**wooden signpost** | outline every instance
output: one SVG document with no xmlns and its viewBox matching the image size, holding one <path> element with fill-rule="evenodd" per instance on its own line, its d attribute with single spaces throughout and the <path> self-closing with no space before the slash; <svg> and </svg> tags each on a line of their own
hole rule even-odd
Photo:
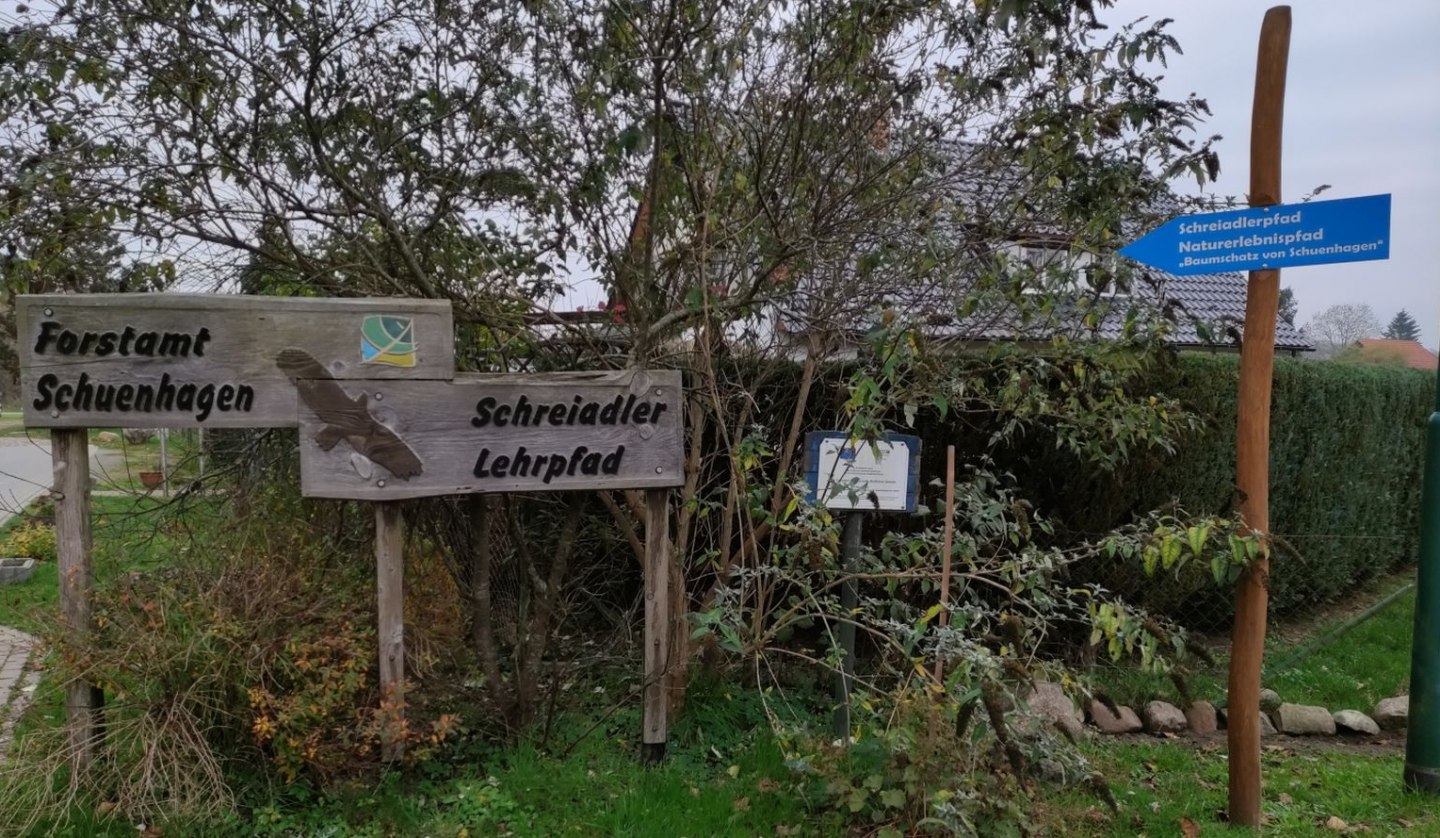
<svg viewBox="0 0 1440 838">
<path fill-rule="evenodd" d="M 342 381 L 326 376 L 323 366 L 291 357 L 300 402 L 302 491 L 306 496 L 377 501 L 376 544 L 379 579 L 382 695 L 398 704 L 403 683 L 404 657 L 400 544 L 404 541 L 396 499 L 471 493 L 646 489 L 645 624 L 642 756 L 649 763 L 663 758 L 668 737 L 666 697 L 669 677 L 670 569 L 667 489 L 683 484 L 683 391 L 679 372 L 641 370 L 520 375 L 476 375 L 449 382 L 395 381 Z M 385 757 L 398 757 L 398 746 L 390 744 Z"/>
<path fill-rule="evenodd" d="M 1238 580 L 1227 697 L 1229 760 L 1229 816 L 1232 825 L 1260 828 L 1262 813 L 1259 707 L 1269 579 L 1268 561 L 1263 552 L 1244 572 Z M 1269 432 L 1274 350 L 1279 291 L 1279 269 L 1250 271 L 1240 366 L 1236 483 L 1241 518 L 1249 532 L 1268 540 Z M 1283 108 L 1291 23 L 1289 6 L 1269 8 L 1261 27 L 1252 115 L 1250 193 L 1251 207 L 1280 204 Z"/>
<path fill-rule="evenodd" d="M 324 379 L 300 382 L 302 491 L 308 496 L 376 500 L 473 493 L 662 488 L 681 485 L 683 465 L 680 373 L 674 371 L 635 371 L 471 376 L 448 382 L 347 382 Z"/>
<path fill-rule="evenodd" d="M 191 294 L 116 294 L 108 295 L 23 295 L 17 298 L 23 410 L 26 426 L 52 429 L 62 612 L 70 633 L 81 637 L 91 629 L 88 427 L 239 428 L 301 426 L 302 491 L 308 496 L 375 501 L 379 664 L 382 698 L 396 715 L 403 712 L 404 652 L 401 499 L 460 493 L 646 489 L 644 756 L 650 762 L 664 757 L 667 737 L 670 589 L 668 489 L 683 484 L 682 384 L 679 372 L 644 370 L 466 377 L 454 381 L 453 319 L 448 302 L 392 299 L 320 299 Z M 78 683 L 67 686 L 67 719 L 76 767 L 89 763 L 100 740 L 102 693 L 95 685 Z M 402 757 L 403 742 L 382 742 L 384 760 Z"/>
<path fill-rule="evenodd" d="M 382 299 L 317 299 L 195 294 L 104 294 L 100 295 L 21 295 L 16 300 L 23 414 L 26 427 L 51 428 L 61 609 L 67 630 L 78 639 L 91 631 L 90 593 L 93 579 L 90 536 L 88 427 L 287 427 L 299 424 L 294 371 L 284 361 L 300 351 L 335 379 L 451 378 L 454 365 L 451 305 L 442 301 Z M 97 685 L 76 682 L 66 686 L 67 723 L 74 765 L 88 765 L 101 739 L 103 694 Z M 388 572 L 398 575 L 398 563 L 381 561 L 381 612 L 385 612 Z"/>
<path fill-rule="evenodd" d="M 1390 195 L 1281 205 L 1282 124 L 1292 12 L 1287 5 L 1268 9 L 1261 24 L 1252 115 L 1249 209 L 1176 218 L 1120 251 L 1130 258 L 1181 275 L 1231 269 L 1248 269 L 1249 276 L 1239 375 L 1236 453 L 1236 486 L 1240 517 L 1248 533 L 1264 541 L 1269 537 L 1269 433 L 1274 349 L 1281 268 L 1388 258 L 1390 243 Z M 1245 568 L 1238 581 L 1228 686 L 1229 819 L 1232 826 L 1261 826 L 1261 771 L 1259 701 L 1270 569 L 1265 550 Z"/>
</svg>

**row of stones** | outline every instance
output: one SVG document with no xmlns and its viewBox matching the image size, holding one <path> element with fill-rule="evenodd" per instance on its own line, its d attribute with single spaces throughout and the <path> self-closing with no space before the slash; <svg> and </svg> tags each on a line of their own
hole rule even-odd
<svg viewBox="0 0 1440 838">
<path fill-rule="evenodd" d="M 1155 734 L 1190 732 L 1197 735 L 1212 734 L 1225 725 L 1225 711 L 1206 701 L 1195 701 L 1184 711 L 1172 704 L 1159 700 L 1146 703 L 1139 714 L 1127 706 L 1117 705 L 1113 708 L 1093 699 L 1083 714 L 1056 683 L 1043 682 L 1037 684 L 1029 700 L 1031 710 L 1051 719 L 1072 735 L 1080 735 L 1087 718 L 1101 733 L 1124 734 L 1144 731 Z M 1333 713 L 1323 707 L 1286 703 L 1271 689 L 1262 692 L 1260 722 L 1262 735 L 1281 733 L 1292 735 L 1377 735 L 1383 730 L 1398 730 L 1406 727 L 1408 720 L 1408 696 L 1383 699 L 1377 704 L 1370 715 L 1354 710 L 1343 710 Z"/>
</svg>

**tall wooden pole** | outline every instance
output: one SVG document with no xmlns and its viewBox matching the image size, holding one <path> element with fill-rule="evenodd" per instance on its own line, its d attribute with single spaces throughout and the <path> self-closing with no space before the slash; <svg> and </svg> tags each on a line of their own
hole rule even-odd
<svg viewBox="0 0 1440 838">
<path fill-rule="evenodd" d="M 396 720 L 403 719 L 405 663 L 403 616 L 403 522 L 399 501 L 375 502 L 375 548 L 377 568 L 377 630 L 379 650 L 380 683 L 382 700 L 395 708 Z M 404 741 L 388 737 L 382 744 L 382 761 L 400 760 L 404 754 Z"/>
<path fill-rule="evenodd" d="M 949 625 L 949 592 L 952 568 L 952 553 L 953 547 L 955 446 L 950 444 L 947 448 L 945 483 L 945 518 L 942 545 L 942 567 L 940 587 L 940 607 L 939 622 L 942 627 Z M 935 677 L 937 682 L 943 682 L 943 661 L 937 656 L 935 667 Z"/>
<path fill-rule="evenodd" d="M 1266 629 L 1269 568 L 1263 553 L 1247 569 L 1238 581 L 1228 687 L 1229 821 L 1234 826 L 1259 827 L 1261 823 L 1261 781 L 1259 707 L 1260 680 Z M 1250 271 L 1241 355 L 1238 402 L 1236 482 L 1241 519 L 1249 532 L 1263 539 L 1268 535 L 1268 481 L 1270 413 L 1274 348 L 1279 291 L 1279 270 Z M 1288 6 L 1276 6 L 1265 12 L 1260 36 L 1252 117 L 1250 206 L 1263 207 L 1280 203 L 1283 107 L 1292 12 Z"/>
<path fill-rule="evenodd" d="M 665 758 L 668 739 L 668 714 L 670 671 L 670 648 L 672 609 L 670 601 L 671 583 L 670 542 L 668 509 L 669 489 L 651 489 L 646 491 L 644 586 L 644 675 L 642 699 L 642 737 L 641 758 L 645 764 L 656 764 Z"/>
<path fill-rule="evenodd" d="M 51 434 L 54 487 L 56 495 L 56 541 L 62 622 L 70 639 L 83 644 L 92 628 L 93 620 L 91 596 L 93 573 L 91 554 L 90 487 L 88 441 L 85 429 L 55 429 Z M 66 715 L 72 768 L 77 774 L 91 763 L 101 738 L 103 693 L 98 686 L 77 680 L 66 685 Z"/>
</svg>

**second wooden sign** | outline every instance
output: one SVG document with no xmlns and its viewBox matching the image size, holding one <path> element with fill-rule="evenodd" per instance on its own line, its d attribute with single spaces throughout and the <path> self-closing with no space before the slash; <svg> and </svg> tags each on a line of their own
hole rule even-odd
<svg viewBox="0 0 1440 838">
<path fill-rule="evenodd" d="M 453 381 L 342 381 L 325 377 L 325 367 L 297 353 L 280 361 L 296 378 L 300 402 L 302 489 L 307 496 L 375 500 L 388 500 L 450 494 L 672 487 L 683 483 L 682 382 L 678 371 L 621 371 L 460 377 Z"/>
</svg>

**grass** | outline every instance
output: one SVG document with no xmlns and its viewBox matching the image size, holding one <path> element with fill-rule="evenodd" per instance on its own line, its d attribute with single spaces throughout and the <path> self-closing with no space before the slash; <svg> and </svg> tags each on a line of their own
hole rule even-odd
<svg viewBox="0 0 1440 838">
<path fill-rule="evenodd" d="M 141 471 L 160 471 L 162 463 L 160 438 L 157 434 L 144 443 L 136 444 L 125 442 L 121 430 L 106 431 L 96 430 L 90 433 L 91 443 L 99 450 L 116 452 L 120 455 L 119 462 L 111 464 L 102 459 L 102 465 L 94 470 L 99 488 L 104 490 L 147 491 L 140 478 Z M 187 431 L 171 431 L 166 438 L 165 465 L 173 486 L 199 476 L 198 435 Z M 117 439 L 113 441 L 101 440 L 100 433 L 113 434 Z"/>
<path fill-rule="evenodd" d="M 153 566 L 166 560 L 174 546 L 174 540 L 156 512 L 159 502 L 145 498 L 125 496 L 94 496 L 91 501 L 92 519 L 93 562 L 97 582 L 102 582 L 113 574 Z M 58 571 L 55 561 L 37 562 L 36 572 L 22 584 L 0 586 L 0 624 L 32 633 L 45 624 L 47 616 L 58 612 Z M 29 515 L 16 515 L 0 530 L 0 539 L 29 519 Z"/>
<path fill-rule="evenodd" d="M 1313 651 L 1285 670 L 1268 674 L 1265 682 L 1287 700 L 1325 706 L 1334 710 L 1350 708 L 1368 712 L 1380 699 L 1405 693 L 1408 689 L 1416 594 L 1412 588 L 1366 621 Z M 1270 659 L 1283 664 L 1283 659 L 1272 655 Z"/>
<path fill-rule="evenodd" d="M 604 695 L 560 713 L 549 743 L 528 742 L 505 750 L 463 741 L 436 760 L 368 784 L 327 788 L 257 785 L 246 794 L 247 811 L 224 824 L 166 824 L 167 835 L 605 835 L 664 836 L 833 835 L 846 833 L 836 814 L 803 800 L 754 692 L 712 684 L 693 687 L 686 710 L 673 727 L 670 759 L 647 769 L 636 762 L 639 711 L 633 702 L 607 717 Z M 1081 743 L 1086 756 L 1107 777 L 1121 809 L 1113 815 L 1089 791 L 1043 787 L 1035 793 L 1032 825 L 1038 833 L 1075 836 L 1180 835 L 1192 825 L 1208 835 L 1226 828 L 1218 815 L 1226 808 L 1226 757 L 1219 741 L 1199 746 L 1187 741 L 1097 739 Z M 1330 750 L 1281 738 L 1266 740 L 1264 758 L 1266 835 L 1323 835 L 1330 817 L 1378 835 L 1440 834 L 1440 809 L 1401 790 L 1402 755 L 1341 746 Z M 1290 701 L 1363 708 L 1403 687 L 1408 667 L 1414 593 L 1400 597 L 1367 622 L 1326 643 L 1266 681 Z M 171 560 L 183 539 L 154 514 L 155 500 L 100 496 L 93 501 L 98 578 Z M 19 625 L 56 605 L 54 564 L 46 564 L 27 584 L 0 591 L 0 624 Z M 134 835 L 135 825 L 78 811 L 69 835 Z M 48 690 L 26 716 L 29 725 L 55 725 L 63 715 L 56 690 Z M 1175 688 L 1151 676 L 1121 683 L 1116 695 L 1150 689 L 1172 696 Z M 1192 681 L 1200 698 L 1223 696 L 1223 677 L 1211 672 Z M 1273 643 L 1267 660 L 1279 662 L 1308 641 L 1294 637 Z M 1312 637 L 1323 636 L 1330 626 L 1319 625 Z"/>
<path fill-rule="evenodd" d="M 545 836 L 725 836 L 841 834 L 840 824 L 813 814 L 791 791 L 794 782 L 753 693 L 730 694 L 700 686 L 691 697 L 687 713 L 673 733 L 670 758 L 656 767 L 643 767 L 637 759 L 638 708 L 628 707 L 608 716 L 597 703 L 559 721 L 549 751 L 531 742 L 505 750 L 476 746 L 475 752 L 452 751 L 447 760 L 426 765 L 420 779 L 389 775 L 376 785 L 334 790 L 320 799 L 293 788 L 257 808 L 253 820 L 203 826 L 197 833 L 246 835 L 274 833 L 350 835 Z"/>
<path fill-rule="evenodd" d="M 1263 685 L 1276 690 L 1286 702 L 1324 706 L 1332 710 L 1357 709 L 1368 713 L 1379 699 L 1406 693 L 1408 685 L 1416 592 L 1402 594 L 1365 621 L 1337 635 L 1333 634 L 1355 616 L 1348 613 L 1306 626 L 1303 634 L 1293 631 L 1272 631 L 1267 639 Z M 1135 707 L 1155 698 L 1180 703 L 1179 691 L 1168 677 L 1131 669 L 1099 669 L 1091 676 L 1096 685 L 1105 688 L 1117 702 Z M 1194 698 L 1220 702 L 1225 697 L 1228 659 L 1220 657 L 1215 667 L 1204 667 L 1186 677 Z M 1368 601 L 1377 602 L 1409 580 L 1411 574 L 1398 574 L 1373 593 Z"/>
<path fill-rule="evenodd" d="M 112 491 L 145 491 L 138 472 L 160 470 L 161 450 L 159 435 L 152 436 L 146 443 L 134 444 L 124 442 L 122 429 L 90 428 L 87 435 L 92 448 L 103 457 L 98 466 L 92 465 L 92 475 L 97 481 L 96 489 Z M 199 477 L 198 431 L 173 430 L 166 437 L 166 464 L 173 483 Z M 25 428 L 18 410 L 0 416 L 0 437 L 22 438 L 45 440 L 49 438 L 49 428 Z M 114 452 L 119 456 L 106 458 L 103 452 Z"/>
<path fill-rule="evenodd" d="M 1090 796 L 1064 791 L 1041 804 L 1039 821 L 1053 834 L 1069 833 L 1081 836 L 1167 836 L 1184 834 L 1183 818 L 1193 822 L 1204 834 L 1218 834 L 1227 827 L 1220 814 L 1227 808 L 1227 762 L 1219 743 L 1199 750 L 1187 743 L 1156 741 L 1138 742 L 1107 740 L 1085 746 L 1091 759 L 1109 779 L 1121 810 L 1115 816 Z M 1305 753 L 1291 750 L 1282 743 L 1267 745 L 1262 758 L 1264 836 L 1307 836 L 1327 833 L 1326 823 L 1335 816 L 1351 829 L 1378 835 L 1440 835 L 1440 813 L 1431 799 L 1402 791 L 1403 756 L 1399 753 L 1378 755 L 1339 750 Z"/>
</svg>

